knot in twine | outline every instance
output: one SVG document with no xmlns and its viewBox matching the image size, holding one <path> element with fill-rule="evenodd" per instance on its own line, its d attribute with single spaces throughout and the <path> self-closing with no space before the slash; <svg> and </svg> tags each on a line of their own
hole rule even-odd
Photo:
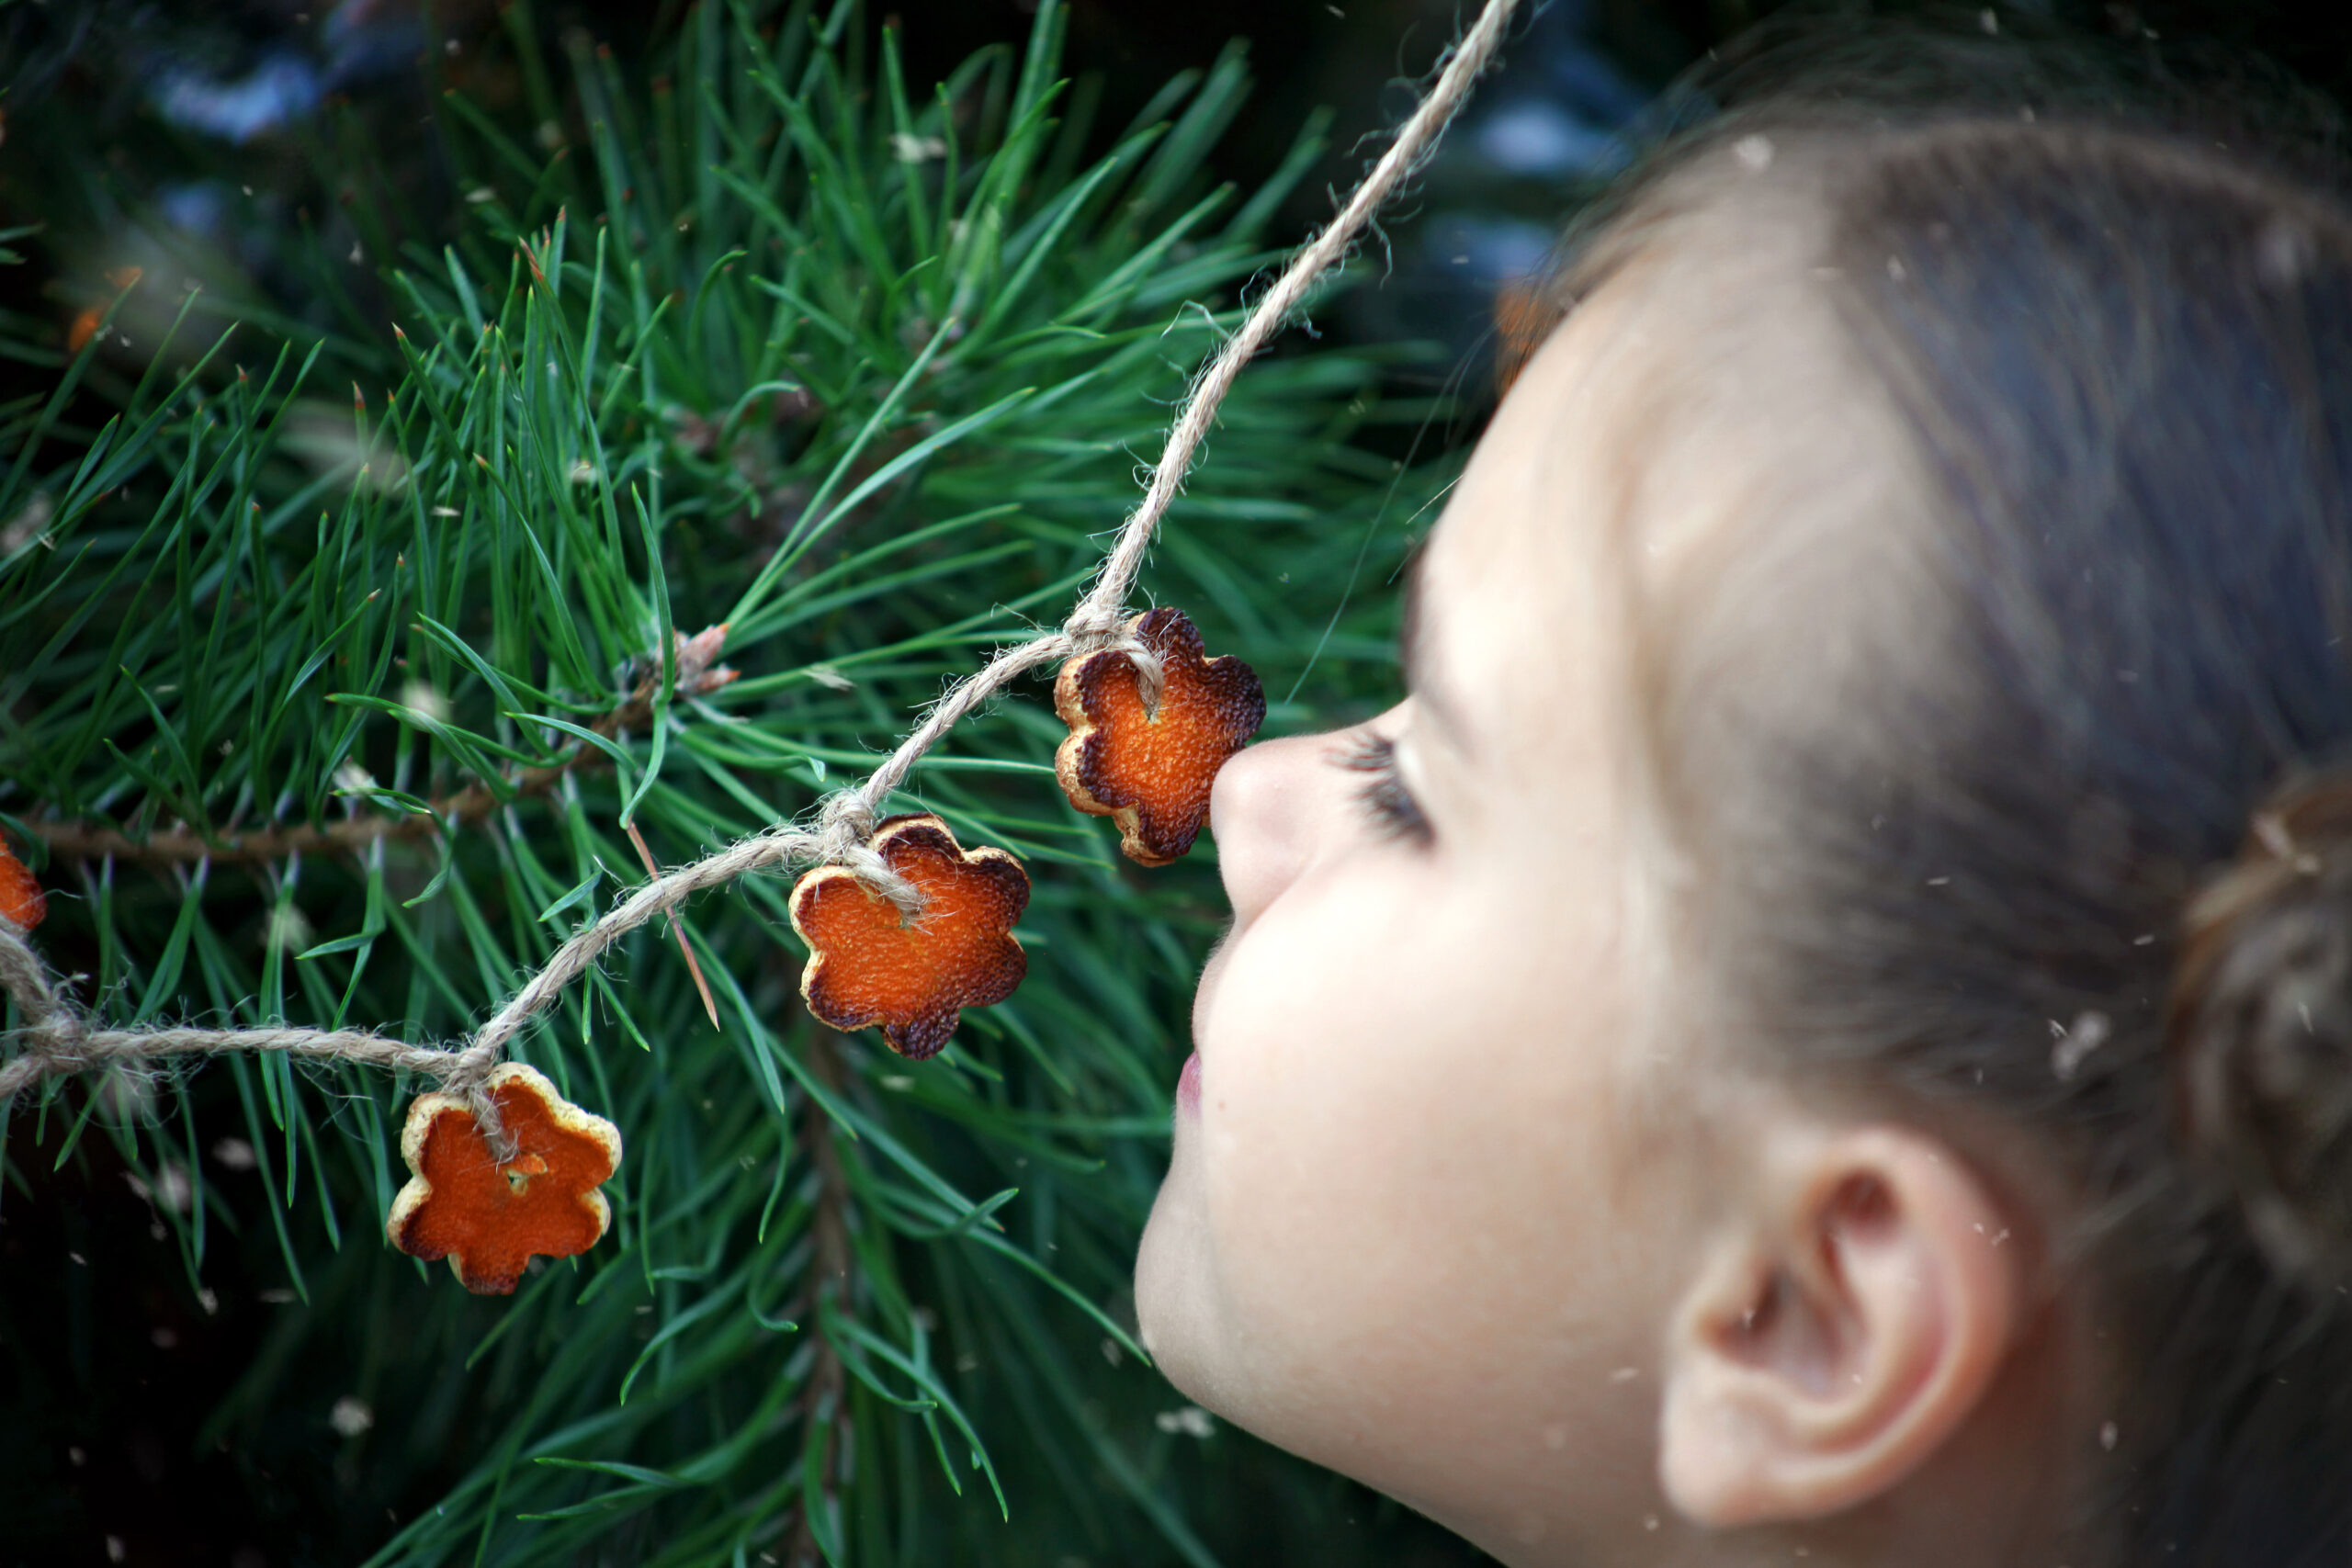
<svg viewBox="0 0 2352 1568">
<path fill-rule="evenodd" d="M 1127 629 L 1127 618 L 1115 604 L 1103 605 L 1090 594 L 1065 622 L 1062 634 L 1070 646 L 1065 658 L 1075 658 L 1099 651 L 1115 650 L 1125 654 L 1138 672 L 1138 694 L 1148 716 L 1156 716 L 1165 682 L 1165 666 L 1158 654 Z"/>
<path fill-rule="evenodd" d="M 461 1098 L 485 1140 L 493 1161 L 502 1166 L 516 1158 L 520 1152 L 518 1143 L 506 1128 L 487 1087 L 487 1076 L 503 1055 L 503 1044 L 485 1049 L 479 1042 L 457 1054 L 456 1065 L 442 1080 L 442 1091 Z"/>
<path fill-rule="evenodd" d="M 817 858 L 820 863 L 839 865 L 850 870 L 860 881 L 889 899 L 898 908 L 903 919 L 912 920 L 922 910 L 923 900 L 919 889 L 890 867 L 871 842 L 878 819 L 864 788 L 848 788 L 834 793 L 823 802 L 819 814 Z"/>
<path fill-rule="evenodd" d="M 79 1019 L 17 926 L 0 917 L 0 987 L 17 1002 L 24 1021 L 14 1032 L 24 1045 L 20 1055 L 0 1066 L 0 1114 L 16 1094 L 51 1074 L 76 1071 L 87 1064 L 80 1048 L 84 1032 Z"/>
</svg>

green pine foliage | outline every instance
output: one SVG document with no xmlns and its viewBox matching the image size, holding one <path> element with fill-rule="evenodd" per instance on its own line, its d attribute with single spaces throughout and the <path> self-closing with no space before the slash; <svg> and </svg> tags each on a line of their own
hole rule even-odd
<svg viewBox="0 0 2352 1568">
<path fill-rule="evenodd" d="M 198 290 L 143 375 L 24 340 L 47 385 L 0 411 L 0 815 L 51 893 L 39 943 L 107 1020 L 375 1026 L 417 1043 L 459 1038 L 644 871 L 625 823 L 667 864 L 798 815 L 872 763 L 947 681 L 1069 609 L 1195 366 L 1237 320 L 1239 290 L 1283 254 L 1267 221 L 1319 150 L 1311 130 L 1272 186 L 1241 197 L 1202 173 L 1247 85 L 1240 55 L 1177 80 L 1115 137 L 1069 108 L 1051 3 L 1021 51 L 988 51 L 937 85 L 912 83 L 856 9 L 742 3 L 694 8 L 640 73 L 585 45 L 545 59 L 526 5 L 506 13 L 532 99 L 515 114 L 441 96 L 437 142 L 461 200 L 443 230 L 360 199 L 344 211 L 381 273 L 362 291 L 323 238 L 303 254 L 313 318 Z M 679 926 L 715 996 L 714 1030 L 671 928 L 644 927 L 519 1041 L 516 1053 L 625 1134 L 611 1234 L 585 1258 L 537 1269 L 512 1299 L 479 1299 L 382 1244 L 410 1082 L 254 1056 L 141 1079 L 54 1081 L 7 1122 L 6 1202 L 36 1201 L 29 1163 L 69 1168 L 109 1146 L 163 1201 L 190 1298 L 266 1290 L 288 1298 L 204 1436 L 236 1451 L 299 1440 L 333 1446 L 348 1516 L 322 1538 L 321 1560 L 389 1563 L 1182 1562 L 1323 1559 L 1316 1533 L 1371 1500 L 1227 1433 L 1196 1437 L 1133 1339 L 1131 1258 L 1162 1163 L 1193 973 L 1222 915 L 1208 842 L 1168 872 L 1138 873 L 1053 784 L 1057 723 L 1041 682 L 963 728 L 916 769 L 902 802 L 1023 857 L 1033 876 L 1027 983 L 922 1065 L 807 1018 L 784 878 L 759 875 L 689 906 Z M 1264 675 L 1276 731 L 1353 716 L 1393 683 L 1386 585 L 1435 479 L 1374 453 L 1362 425 L 1426 412 L 1372 401 L 1382 367 L 1363 352 L 1275 355 L 1248 371 L 1140 585 Z M 683 690 L 673 636 L 725 621 L 732 685 Z M 329 187 L 379 191 L 362 140 L 320 146 Z M 209 1149 L 227 1132 L 258 1153 L 257 1169 L 229 1175 Z M 374 1419 L 330 1429 L 325 1406 L 348 1393 Z"/>
</svg>

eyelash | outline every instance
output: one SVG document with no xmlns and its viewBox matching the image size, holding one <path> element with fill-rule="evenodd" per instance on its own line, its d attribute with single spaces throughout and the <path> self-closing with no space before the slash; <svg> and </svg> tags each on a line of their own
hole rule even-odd
<svg viewBox="0 0 2352 1568">
<path fill-rule="evenodd" d="M 1431 837 L 1431 829 L 1421 808 L 1405 786 L 1396 768 L 1395 742 L 1386 736 L 1366 733 L 1358 737 L 1340 759 L 1340 766 L 1367 775 L 1358 793 L 1358 803 L 1378 828 L 1390 834 L 1422 843 Z"/>
</svg>

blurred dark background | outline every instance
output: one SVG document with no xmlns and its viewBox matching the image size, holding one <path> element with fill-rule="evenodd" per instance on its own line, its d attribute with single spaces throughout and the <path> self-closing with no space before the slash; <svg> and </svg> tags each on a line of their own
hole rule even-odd
<svg viewBox="0 0 2352 1568">
<path fill-rule="evenodd" d="M 342 209 L 367 201 L 400 209 L 399 232 L 424 241 L 462 204 L 423 126 L 431 94 L 454 85 L 495 112 L 514 113 L 531 98 L 514 38 L 587 38 L 628 58 L 677 6 L 548 2 L 528 12 L 486 0 L 0 0 L 0 228 L 33 231 L 2 242 L 23 260 L 0 271 L 0 339 L 64 349 L 87 337 L 123 268 L 176 265 L 274 304 L 293 322 L 324 308 L 288 256 L 322 243 L 350 260 L 347 310 L 366 315 L 372 265 Z M 339 1489 L 324 1436 L 288 1427 L 232 1465 L 209 1420 L 254 1357 L 266 1354 L 285 1292 L 184 1310 L 181 1266 L 153 1210 L 175 1196 L 140 1189 L 97 1137 L 52 1174 L 62 1127 L 9 1128 L 10 1183 L 0 1198 L 0 1568 L 32 1562 L 10 1540 L 30 1508 L 89 1545 L 71 1561 L 235 1565 L 332 1562 L 389 1526 L 334 1517 Z M 1383 225 L 1384 277 L 1350 294 L 1315 330 L 1361 339 L 1423 339 L 1476 402 L 1498 291 L 1539 265 L 1562 220 L 1625 162 L 1662 90 L 1780 6 L 1766 0 L 1548 0 L 1518 24 L 1505 70 L 1488 83 L 1418 189 Z M 1272 174 L 1318 107 L 1331 111 L 1331 149 L 1292 202 L 1286 229 L 1302 237 L 1380 146 L 1472 0 L 1071 0 L 1068 59 L 1104 143 L 1179 70 L 1204 66 L 1241 39 L 1261 85 L 1221 152 L 1222 173 L 1246 189 Z M 1984 23 L 2056 23 L 2133 46 L 2195 39 L 2263 54 L 2342 104 L 2352 95 L 2352 8 L 2245 0 L 2049 0 L 1963 10 Z M 913 82 L 933 80 L 979 47 L 1024 36 L 1035 0 L 885 0 L 865 25 L 898 27 Z M 1466 1563 L 1476 1555 L 1370 1495 L 1336 1484 L 1324 1531 L 1377 1531 L 1398 1563 Z M 321 149 L 366 136 L 381 156 L 384 189 L 325 189 L 315 174 Z M 38 395 L 55 371 L 19 356 L 0 360 L 0 398 Z M 132 374 L 159 323 L 126 316 L 107 348 Z M 224 1184 L 251 1170 L 251 1149 L 225 1138 L 200 1145 Z M 1308 1543 L 1266 1540 L 1241 1562 L 1308 1562 Z M 566 128 L 544 123 L 541 144 L 560 147 Z M 438 1478 L 420 1472 L 411 1492 L 426 1497 Z M 57 1344 L 56 1323 L 85 1330 Z"/>
<path fill-rule="evenodd" d="M 537 0 L 0 0 L 0 227 L 41 226 L 17 245 L 28 264 L 0 270 L 0 305 L 15 335 L 70 344 L 126 268 L 164 262 L 144 225 L 160 220 L 176 242 L 169 262 L 216 287 L 259 289 L 296 318 L 323 307 L 286 262 L 286 247 L 322 239 L 350 257 L 354 308 L 366 314 L 373 265 L 336 210 L 359 203 L 416 214 L 407 237 L 424 239 L 456 202 L 425 130 L 429 95 L 453 86 L 493 113 L 520 111 L 531 99 L 515 38 L 534 37 L 560 79 L 564 40 L 590 39 L 627 59 L 684 8 L 679 1 Z M 2194 41 L 2264 55 L 2341 103 L 2352 97 L 2352 9 L 2267 0 L 1529 0 L 1506 58 L 1416 192 L 1385 218 L 1381 286 L 1358 289 L 1316 327 L 1358 339 L 1433 341 L 1463 386 L 1479 389 L 1496 291 L 1540 263 L 1563 218 L 1623 164 L 1667 87 L 1757 24 L 1792 11 L 1937 12 L 2174 51 Z M 1403 113 L 1472 0 L 1068 0 L 1072 107 L 1090 106 L 1103 144 L 1179 70 L 1206 66 L 1228 47 L 1244 47 L 1260 85 L 1219 153 L 1223 173 L 1246 190 L 1272 173 L 1317 107 L 1329 111 L 1330 148 L 1283 217 L 1300 236 L 1330 212 L 1327 191 L 1351 182 Z M 873 0 L 864 26 L 897 29 L 912 80 L 934 79 L 982 46 L 1023 38 L 1036 0 Z M 364 137 L 387 173 L 384 190 L 320 189 L 311 174 L 319 149 Z M 135 360 L 141 322 L 127 321 L 112 348 Z M 0 363 L 0 396 L 30 389 Z M 541 146 L 560 147 L 565 128 L 546 122 Z"/>
</svg>

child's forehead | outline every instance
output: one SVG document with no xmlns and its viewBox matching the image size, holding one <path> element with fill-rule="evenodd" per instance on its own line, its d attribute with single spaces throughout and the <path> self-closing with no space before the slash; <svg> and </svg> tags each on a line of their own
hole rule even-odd
<svg viewBox="0 0 2352 1568">
<path fill-rule="evenodd" d="M 1702 710 L 1725 705 L 1772 710 L 1797 728 L 1811 728 L 1795 711 L 1867 677 L 1855 650 L 1902 644 L 1924 655 L 1934 619 L 1925 567 L 1938 522 L 1913 437 L 1864 355 L 1840 269 L 1827 262 L 1819 182 L 1792 173 L 1784 188 L 1719 171 L 1680 191 L 1657 214 L 1635 213 L 1606 271 L 1531 359 L 1496 414 L 1430 551 L 1418 623 L 1448 622 L 1455 614 L 1520 623 L 1506 633 L 1559 649 L 1561 625 L 1590 622 L 1603 632 L 1601 654 L 1641 668 L 1651 718 L 1687 734 Z"/>
<path fill-rule="evenodd" d="M 1781 501 L 1815 468 L 1815 453 L 1796 444 L 1834 407 L 1852 400 L 1855 369 L 1832 300 L 1815 276 L 1817 243 L 1789 203 L 1749 200 L 1734 192 L 1706 207 L 1634 225 L 1640 230 L 1538 349 L 1497 412 L 1464 479 L 1476 505 L 1460 509 L 1486 518 L 1504 514 L 1522 524 L 1513 554 L 1604 544 L 1654 561 L 1680 551 L 1746 501 Z"/>
</svg>

